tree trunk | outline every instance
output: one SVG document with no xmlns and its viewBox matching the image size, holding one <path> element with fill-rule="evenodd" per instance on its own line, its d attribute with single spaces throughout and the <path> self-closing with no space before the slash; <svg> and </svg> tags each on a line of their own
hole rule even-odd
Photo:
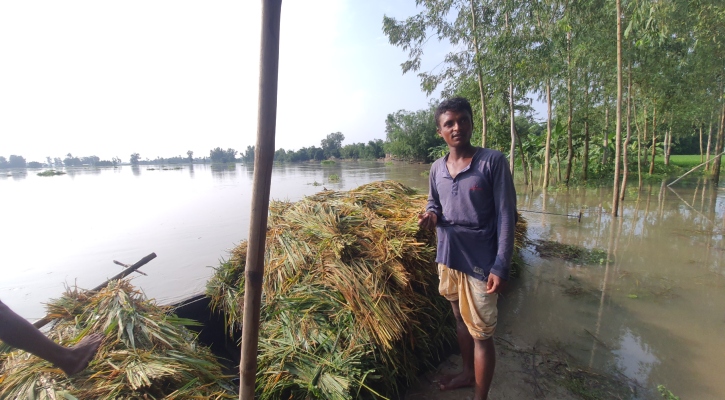
<svg viewBox="0 0 725 400">
<path fill-rule="evenodd" d="M 617 90 L 615 132 L 615 157 L 614 174 L 612 214 L 615 218 L 618 214 L 619 202 L 619 196 L 621 149 L 621 128 L 622 84 L 622 52 L 621 43 L 622 39 L 621 24 L 622 17 L 621 6 L 621 0 L 616 0 L 617 36 Z"/>
<path fill-rule="evenodd" d="M 657 135 L 656 130 L 657 125 L 656 122 L 656 101 L 653 107 L 653 124 L 652 139 L 652 143 L 651 160 L 649 168 L 649 174 L 652 175 L 654 171 L 656 144 Z"/>
<path fill-rule="evenodd" d="M 583 179 L 586 181 L 588 178 L 588 167 L 590 134 L 589 133 L 589 86 L 588 75 L 585 80 L 586 85 L 585 92 L 585 113 L 584 128 L 585 136 L 583 162 L 582 169 L 583 167 Z"/>
<path fill-rule="evenodd" d="M 605 100 L 605 118 L 603 143 L 602 164 L 606 164 L 607 160 L 608 152 L 608 131 L 609 115 L 608 102 L 609 101 Z"/>
<path fill-rule="evenodd" d="M 725 127 L 725 101 L 723 103 L 720 120 L 720 124 L 717 136 L 716 144 L 716 148 L 714 152 L 717 156 L 713 162 L 713 182 L 714 186 L 713 190 L 716 191 L 719 184 L 720 171 L 721 161 L 722 156 L 720 154 L 723 150 L 724 139 Z"/>
<path fill-rule="evenodd" d="M 515 149 L 516 139 L 515 132 L 514 109 L 514 95 L 513 78 L 513 74 L 510 72 L 509 95 L 510 126 L 511 143 L 510 146 L 510 168 L 512 177 L 514 176 L 515 154 Z"/>
<path fill-rule="evenodd" d="M 699 125 L 699 146 L 700 150 L 701 162 L 702 164 L 704 161 L 703 140 L 703 135 L 702 131 L 703 129 L 703 125 L 701 122 Z"/>
<path fill-rule="evenodd" d="M 642 173 L 641 150 L 641 132 L 638 125 L 636 121 L 637 121 L 636 116 L 637 116 L 636 109 L 636 102 L 634 102 L 632 106 L 633 106 L 633 112 L 635 116 L 635 122 L 637 129 L 637 134 L 638 138 L 637 145 L 637 156 L 638 178 L 638 190 L 641 191 L 643 186 Z M 646 125 L 646 105 L 645 107 L 645 127 Z M 639 198 L 639 193 L 638 196 Z"/>
<path fill-rule="evenodd" d="M 620 192 L 620 200 L 624 201 L 628 176 L 628 150 L 631 134 L 631 125 L 630 121 L 631 117 L 631 91 L 632 87 L 631 80 L 632 75 L 631 70 L 631 60 L 628 65 L 628 85 L 627 92 L 626 115 L 626 132 L 627 132 L 623 147 L 623 171 L 622 182 Z"/>
<path fill-rule="evenodd" d="M 519 147 L 520 155 L 522 163 L 522 167 L 524 175 L 524 184 L 528 186 L 528 165 L 525 153 L 524 154 L 522 143 L 517 131 L 515 130 L 514 130 L 517 141 Z"/>
<path fill-rule="evenodd" d="M 710 162 L 709 164 L 711 151 L 712 127 L 713 117 L 713 112 L 711 112 L 711 114 L 708 132 L 708 137 L 706 151 L 706 158 L 705 171 L 709 171 L 710 169 Z"/>
<path fill-rule="evenodd" d="M 668 140 L 669 130 L 665 130 L 663 141 L 663 155 L 664 165 L 667 166 L 669 165 L 667 154 L 668 152 Z"/>
<path fill-rule="evenodd" d="M 557 142 L 557 144 L 555 154 L 556 154 L 557 162 L 557 171 L 558 179 L 557 183 L 561 182 L 562 181 L 562 177 L 560 165 L 561 165 L 560 150 L 558 144 Z"/>
<path fill-rule="evenodd" d="M 567 163 L 565 183 L 568 186 L 571 175 L 573 160 L 573 153 L 574 155 L 573 146 L 572 121 L 573 110 L 572 112 L 571 85 L 571 29 L 567 33 L 567 98 L 568 106 L 567 129 Z"/>
<path fill-rule="evenodd" d="M 547 130 L 545 148 L 544 172 L 543 185 L 544 191 L 549 185 L 550 157 L 551 135 L 551 121 L 552 109 L 551 102 L 550 81 L 551 80 L 547 79 L 546 87 L 547 103 Z"/>
<path fill-rule="evenodd" d="M 486 148 L 487 132 L 487 121 L 486 98 L 483 86 L 483 79 L 480 66 L 480 57 L 476 27 L 476 17 L 474 1 L 470 0 L 472 20 L 473 42 L 475 58 L 474 59 L 476 72 L 480 95 L 481 104 L 482 126 L 482 147 Z"/>
<path fill-rule="evenodd" d="M 671 124 L 668 130 L 667 141 L 667 145 L 665 153 L 665 165 L 670 165 L 670 158 L 672 146 L 672 129 Z"/>
</svg>

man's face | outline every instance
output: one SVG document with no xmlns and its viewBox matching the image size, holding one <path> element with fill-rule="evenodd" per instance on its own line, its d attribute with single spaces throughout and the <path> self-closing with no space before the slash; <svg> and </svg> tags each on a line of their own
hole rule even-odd
<svg viewBox="0 0 725 400">
<path fill-rule="evenodd" d="M 472 120 L 470 114 L 466 112 L 447 111 L 439 116 L 437 132 L 442 137 L 449 147 L 457 147 L 470 145 L 470 141 L 472 134 Z"/>
</svg>

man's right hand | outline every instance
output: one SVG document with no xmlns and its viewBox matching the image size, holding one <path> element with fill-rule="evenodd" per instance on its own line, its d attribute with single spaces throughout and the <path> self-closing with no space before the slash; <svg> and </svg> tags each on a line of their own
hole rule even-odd
<svg viewBox="0 0 725 400">
<path fill-rule="evenodd" d="M 418 215 L 418 224 L 420 228 L 427 229 L 434 229 L 437 223 L 437 215 L 432 212 L 428 211 Z"/>
</svg>

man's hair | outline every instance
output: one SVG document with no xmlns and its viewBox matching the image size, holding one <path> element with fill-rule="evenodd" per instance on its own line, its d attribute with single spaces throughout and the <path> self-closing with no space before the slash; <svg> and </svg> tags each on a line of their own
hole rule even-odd
<svg viewBox="0 0 725 400">
<path fill-rule="evenodd" d="M 442 101 L 436 109 L 434 116 L 435 118 L 436 126 L 439 127 L 439 117 L 443 114 L 448 111 L 461 112 L 467 112 L 471 118 L 471 123 L 473 123 L 473 115 L 471 106 L 469 102 L 466 98 L 460 97 L 455 97 Z"/>
</svg>

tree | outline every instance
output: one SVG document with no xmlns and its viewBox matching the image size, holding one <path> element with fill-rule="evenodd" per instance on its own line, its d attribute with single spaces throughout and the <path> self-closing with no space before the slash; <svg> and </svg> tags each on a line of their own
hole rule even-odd
<svg viewBox="0 0 725 400">
<path fill-rule="evenodd" d="M 211 150 L 210 153 L 210 158 L 213 163 L 226 163 L 235 162 L 236 160 L 237 151 L 231 148 L 224 150 L 219 147 Z"/>
<path fill-rule="evenodd" d="M 139 164 L 140 157 L 139 153 L 132 153 L 132 155 L 130 157 L 130 164 L 133 166 L 138 166 Z"/>
<path fill-rule="evenodd" d="M 189 150 L 187 152 L 187 159 L 189 163 L 193 163 L 193 151 Z"/>
<path fill-rule="evenodd" d="M 9 168 L 9 164 L 7 160 L 4 156 L 0 156 L 0 169 L 2 169 Z"/>
<path fill-rule="evenodd" d="M 434 111 L 430 109 L 412 112 L 401 110 L 393 114 L 389 114 L 386 120 L 386 129 L 387 141 L 385 145 L 386 152 L 396 157 L 407 160 L 422 161 L 430 161 L 434 158 L 431 155 L 431 149 L 446 144 L 443 140 L 437 133 L 436 124 L 434 118 Z"/>
<path fill-rule="evenodd" d="M 340 150 L 342 147 L 342 142 L 344 139 L 344 134 L 338 132 L 328 134 L 326 138 L 321 141 L 321 146 L 323 150 L 325 157 L 328 158 L 334 157 L 339 158 L 340 156 Z"/>
<path fill-rule="evenodd" d="M 24 157 L 17 155 L 10 155 L 8 162 L 8 167 L 11 168 L 25 168 L 26 166 L 26 161 Z"/>
<path fill-rule="evenodd" d="M 242 157 L 242 161 L 246 163 L 250 163 L 253 164 L 255 159 L 255 146 L 247 146 L 247 147 Z"/>
</svg>

